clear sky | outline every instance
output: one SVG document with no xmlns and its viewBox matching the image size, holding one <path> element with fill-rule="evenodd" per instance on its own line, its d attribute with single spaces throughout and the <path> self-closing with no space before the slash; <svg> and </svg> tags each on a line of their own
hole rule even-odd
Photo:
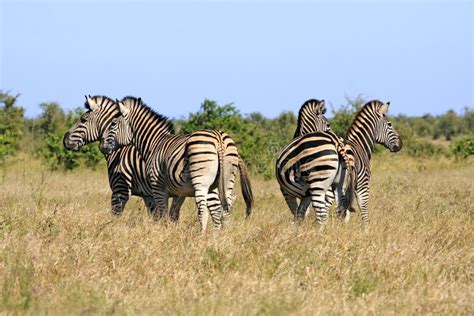
<svg viewBox="0 0 474 316">
<path fill-rule="evenodd" d="M 465 106 L 474 107 L 473 23 L 474 5 L 471 1 L 376 2 L 344 1 L 309 2 L 305 1 L 172 1 L 162 2 L 140 1 L 26 1 L 1 0 L 0 89 L 22 94 L 18 104 L 26 108 L 28 117 L 39 115 L 41 102 L 57 101 L 67 110 L 84 104 L 84 94 L 104 94 L 114 98 L 130 95 L 138 96 L 160 113 L 172 117 L 181 117 L 198 110 L 202 101 L 207 98 L 222 104 L 233 102 L 245 114 L 258 111 L 271 118 L 283 111 L 296 111 L 305 100 L 311 98 L 323 99 L 336 106 L 345 102 L 345 96 L 354 97 L 360 94 L 367 99 L 391 100 L 391 114 L 421 115 L 425 113 L 441 114 L 451 107 L 460 113 Z"/>
</svg>

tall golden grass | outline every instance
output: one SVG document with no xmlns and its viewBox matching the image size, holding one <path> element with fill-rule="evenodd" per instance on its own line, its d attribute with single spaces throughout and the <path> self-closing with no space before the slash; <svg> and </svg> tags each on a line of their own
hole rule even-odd
<svg viewBox="0 0 474 316">
<path fill-rule="evenodd" d="M 152 221 L 148 217 L 141 200 L 135 197 L 130 200 L 122 217 L 114 218 L 110 213 L 110 194 L 105 171 L 80 170 L 69 173 L 49 171 L 37 161 L 21 157 L 4 169 L 0 182 L 0 312 L 28 314 L 215 314 L 251 315 L 258 314 L 284 315 L 289 314 L 423 314 L 430 313 L 453 314 L 474 314 L 474 263 L 473 204 L 474 166 L 473 162 L 456 163 L 444 158 L 417 160 L 389 153 L 374 157 L 369 211 L 371 216 L 370 225 L 365 229 L 358 212 L 347 225 L 332 217 L 322 231 L 314 222 L 314 213 L 301 225 L 294 224 L 275 181 L 253 180 L 256 203 L 251 219 L 244 220 L 244 206 L 240 194 L 233 212 L 231 223 L 222 231 L 209 230 L 204 236 L 200 234 L 195 208 L 191 198 L 186 201 L 179 224 Z"/>
</svg>

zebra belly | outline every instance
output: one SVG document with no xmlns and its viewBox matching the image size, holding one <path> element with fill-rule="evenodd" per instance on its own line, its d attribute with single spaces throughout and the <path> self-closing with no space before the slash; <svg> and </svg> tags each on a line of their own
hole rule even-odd
<svg viewBox="0 0 474 316">
<path fill-rule="evenodd" d="M 194 189 L 191 184 L 192 183 L 183 183 L 182 186 L 176 187 L 178 186 L 172 185 L 174 186 L 169 186 L 168 189 L 170 196 L 176 197 L 178 196 L 193 197 L 194 195 Z"/>
</svg>

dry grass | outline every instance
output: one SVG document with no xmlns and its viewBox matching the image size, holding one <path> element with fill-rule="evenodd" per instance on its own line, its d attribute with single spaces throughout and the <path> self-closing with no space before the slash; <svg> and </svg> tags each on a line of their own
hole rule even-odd
<svg viewBox="0 0 474 316">
<path fill-rule="evenodd" d="M 314 214 L 299 227 L 294 224 L 274 181 L 253 181 L 256 200 L 256 205 L 252 219 L 243 220 L 243 202 L 238 198 L 231 225 L 221 232 L 209 231 L 206 236 L 199 235 L 194 206 L 190 199 L 186 202 L 179 225 L 155 223 L 148 219 L 141 200 L 135 198 L 130 201 L 123 216 L 115 220 L 109 213 L 109 191 L 105 172 L 84 170 L 72 173 L 50 172 L 34 161 L 21 159 L 9 167 L 0 182 L 0 312 L 36 314 L 237 314 L 392 314 L 438 313 L 447 314 L 474 314 L 473 187 L 474 163 L 456 164 L 446 159 L 417 161 L 389 154 L 375 157 L 370 206 L 371 222 L 369 229 L 363 227 L 358 213 L 347 226 L 332 218 L 323 231 L 319 230 L 314 222 Z"/>
</svg>

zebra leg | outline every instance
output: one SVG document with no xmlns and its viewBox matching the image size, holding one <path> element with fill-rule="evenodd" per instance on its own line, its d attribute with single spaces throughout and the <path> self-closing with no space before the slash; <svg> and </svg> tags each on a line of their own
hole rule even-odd
<svg viewBox="0 0 474 316">
<path fill-rule="evenodd" d="M 368 186 L 364 187 L 362 185 L 362 189 L 357 191 L 357 199 L 359 206 L 363 222 L 367 224 L 368 222 L 369 224 L 368 204 L 369 198 L 369 190 Z"/>
<path fill-rule="evenodd" d="M 327 192 L 326 203 L 328 200 L 328 195 L 331 193 L 333 196 L 332 200 L 334 200 L 334 198 L 337 202 L 336 211 L 337 216 L 341 219 L 342 219 L 344 223 L 348 223 L 350 219 L 350 213 L 349 209 L 350 205 L 348 205 L 348 201 L 346 201 L 345 196 L 342 190 L 342 183 L 335 187 L 334 187 Z"/>
<path fill-rule="evenodd" d="M 207 204 L 207 190 L 201 190 L 196 190 L 195 193 L 195 199 L 198 210 L 198 219 L 200 223 L 201 227 L 201 231 L 204 232 L 206 231 L 207 224 L 209 216 Z M 218 219 L 219 223 L 220 221 L 220 215 Z M 215 226 L 221 226 L 216 224 L 215 222 Z"/>
<path fill-rule="evenodd" d="M 325 208 L 329 210 L 332 205 L 337 197 L 335 190 L 334 191 L 331 187 L 326 193 L 325 198 Z"/>
<path fill-rule="evenodd" d="M 169 196 L 168 192 L 164 186 L 154 181 L 151 181 L 152 187 L 153 197 L 155 201 L 155 205 L 151 208 L 150 213 L 154 220 L 162 219 L 168 212 L 168 200 Z"/>
<path fill-rule="evenodd" d="M 329 191 L 328 189 L 326 201 L 328 200 L 328 196 L 332 193 L 332 203 L 335 199 L 336 201 L 336 213 L 338 217 L 343 218 L 345 217 L 345 214 L 348 208 L 342 189 L 342 184 L 337 184 L 339 185 L 333 186 Z"/>
<path fill-rule="evenodd" d="M 125 205 L 129 199 L 129 193 L 125 194 L 118 192 L 114 192 L 112 193 L 111 202 L 111 210 L 113 215 L 120 216 L 123 212 Z"/>
<path fill-rule="evenodd" d="M 225 210 L 222 208 L 218 193 L 218 189 L 216 188 L 209 192 L 207 200 L 207 206 L 212 220 L 214 224 L 214 227 L 218 229 L 224 221 L 228 219 L 230 214 L 229 209 Z"/>
<path fill-rule="evenodd" d="M 325 195 L 326 190 L 324 190 L 317 188 L 319 189 L 314 189 L 310 190 L 311 196 L 311 202 L 316 214 L 316 220 L 318 224 L 322 225 L 326 223 L 328 217 L 328 213 L 327 211 L 325 198 L 326 194 Z"/>
<path fill-rule="evenodd" d="M 295 218 L 296 220 L 298 206 L 296 198 L 292 196 L 285 192 L 282 192 L 284 196 L 286 202 L 292 214 Z"/>
<path fill-rule="evenodd" d="M 155 209 L 156 209 L 156 204 L 154 199 L 153 196 L 145 196 L 144 198 L 143 196 L 144 203 L 147 210 L 150 215 L 152 214 L 152 210 Z"/>
<path fill-rule="evenodd" d="M 173 198 L 171 207 L 169 215 L 171 220 L 176 223 L 179 219 L 180 213 L 180 209 L 185 200 L 185 197 L 181 196 L 179 196 Z"/>
<path fill-rule="evenodd" d="M 228 204 L 228 208 L 227 210 L 223 210 L 222 215 L 222 220 L 223 224 L 230 221 L 230 217 L 231 211 L 235 202 L 236 198 L 236 196 L 235 192 L 231 191 L 227 197 Z"/>
<path fill-rule="evenodd" d="M 297 209 L 296 214 L 296 218 L 297 222 L 300 222 L 304 220 L 304 219 L 308 214 L 309 205 L 311 201 L 311 196 L 307 196 L 302 199 L 301 200 L 300 204 Z"/>
<path fill-rule="evenodd" d="M 163 218 L 168 212 L 168 197 L 166 193 L 167 192 L 161 193 L 154 195 L 154 198 L 156 202 L 156 208 L 153 210 L 152 215 L 154 220 L 159 220 Z"/>
</svg>

